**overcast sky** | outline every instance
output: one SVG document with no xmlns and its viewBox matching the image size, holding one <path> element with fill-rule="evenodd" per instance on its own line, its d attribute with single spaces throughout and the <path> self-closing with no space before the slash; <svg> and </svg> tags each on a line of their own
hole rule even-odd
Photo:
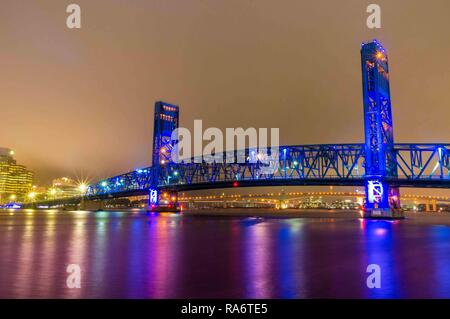
<svg viewBox="0 0 450 319">
<path fill-rule="evenodd" d="M 32 169 L 41 183 L 62 175 L 107 176 L 150 165 L 154 101 L 161 99 L 181 106 L 181 126 L 192 128 L 194 119 L 203 119 L 204 126 L 227 127 L 280 127 L 280 143 L 289 144 L 363 142 L 363 115 L 359 49 L 361 42 L 377 37 L 388 50 L 395 135 L 396 142 L 450 142 L 450 0 L 414 1 L 373 1 L 349 0 L 334 1 L 200 0 L 70 0 L 46 0 L 32 1 L 2 0 L 0 6 L 0 146 L 15 149 L 17 160 Z M 66 27 L 66 6 L 74 1 L 82 8 L 82 29 L 72 31 Z M 382 29 L 371 30 L 366 27 L 366 6 L 374 2 L 382 7 Z"/>
</svg>

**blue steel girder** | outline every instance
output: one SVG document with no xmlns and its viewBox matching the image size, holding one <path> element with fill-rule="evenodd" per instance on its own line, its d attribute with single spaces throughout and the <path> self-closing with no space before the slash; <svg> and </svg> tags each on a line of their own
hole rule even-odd
<svg viewBox="0 0 450 319">
<path fill-rule="evenodd" d="M 255 151 L 247 149 L 243 151 L 245 161 L 241 163 L 236 163 L 238 152 L 215 154 L 216 161 L 210 163 L 192 158 L 185 162 L 177 163 L 169 162 L 158 167 L 157 174 L 153 175 L 155 169 L 151 167 L 137 170 L 125 174 L 102 180 L 88 188 L 87 196 L 111 195 L 127 194 L 131 192 L 141 193 L 153 186 L 164 188 L 179 188 L 188 189 L 191 185 L 194 189 L 198 184 L 207 185 L 230 183 L 234 181 L 243 182 L 259 182 L 256 184 L 274 184 L 270 182 L 282 183 L 283 181 L 320 184 L 324 181 L 340 180 L 344 182 L 351 179 L 361 179 L 364 174 L 364 149 L 363 144 L 326 144 L 322 145 L 307 145 L 285 146 L 281 147 L 279 157 L 274 170 L 270 174 L 261 170 L 268 165 L 262 161 L 251 159 L 251 154 Z M 216 159 L 221 157 L 221 161 Z"/>
<path fill-rule="evenodd" d="M 262 174 L 260 169 L 267 165 L 259 161 L 250 161 L 249 156 L 252 150 L 245 150 L 245 162 L 241 163 L 228 162 L 231 158 L 228 153 L 223 155 L 223 164 L 217 161 L 210 163 L 203 161 L 195 163 L 193 159 L 180 163 L 170 163 L 160 166 L 157 181 L 152 173 L 153 167 L 140 169 L 117 176 L 102 180 L 88 188 L 86 196 L 110 196 L 114 197 L 133 194 L 139 195 L 146 194 L 149 188 L 155 185 L 159 188 L 175 189 L 197 189 L 201 184 L 202 188 L 232 187 L 234 181 L 246 186 L 287 185 L 360 185 L 365 175 L 365 161 L 364 144 L 325 144 L 321 145 L 310 145 L 280 146 L 278 165 L 272 174 Z M 396 175 L 386 177 L 395 186 L 446 187 L 450 184 L 450 144 L 394 144 L 392 157 L 396 167 Z M 220 158 L 220 154 L 214 154 Z"/>
<path fill-rule="evenodd" d="M 158 186 L 163 187 L 182 185 L 240 181 L 259 181 L 305 179 L 339 179 L 362 178 L 361 172 L 363 160 L 363 153 L 364 149 L 362 144 L 340 144 L 336 145 L 303 145 L 281 147 L 277 164 L 272 173 L 267 173 L 260 169 L 267 165 L 260 160 L 252 161 L 250 154 L 252 150 L 245 150 L 245 163 L 229 162 L 229 157 L 224 153 L 221 161 L 215 161 L 211 163 L 204 161 L 197 163 L 193 160 L 187 163 L 168 163 L 161 171 Z"/>
<path fill-rule="evenodd" d="M 450 144 L 395 144 L 394 149 L 394 158 L 398 173 L 398 177 L 402 179 L 427 181 L 426 180 L 450 180 L 450 165 L 449 160 L 450 148 Z"/>
</svg>

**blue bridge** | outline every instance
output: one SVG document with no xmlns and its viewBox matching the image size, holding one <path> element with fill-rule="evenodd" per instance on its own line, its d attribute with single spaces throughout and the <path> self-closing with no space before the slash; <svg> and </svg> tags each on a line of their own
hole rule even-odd
<svg viewBox="0 0 450 319">
<path fill-rule="evenodd" d="M 152 166 L 105 179 L 89 186 L 84 198 L 94 200 L 139 195 L 149 195 L 151 209 L 177 207 L 177 192 L 182 191 L 218 188 L 254 186 L 309 185 L 364 186 L 366 195 L 365 206 L 365 216 L 379 218 L 401 218 L 399 187 L 434 187 L 445 188 L 450 187 L 450 144 L 443 143 L 415 144 L 394 143 L 393 127 L 389 81 L 388 59 L 386 51 L 378 41 L 374 40 L 361 45 L 361 60 L 365 134 L 364 143 L 356 144 L 331 144 L 279 146 L 274 157 L 273 150 L 251 148 L 239 151 L 214 154 L 214 161 L 203 158 L 192 158 L 174 162 L 172 154 L 180 141 L 171 134 L 179 127 L 179 106 L 159 101 L 155 105 L 154 130 Z M 264 154 L 264 160 L 258 156 Z"/>
</svg>

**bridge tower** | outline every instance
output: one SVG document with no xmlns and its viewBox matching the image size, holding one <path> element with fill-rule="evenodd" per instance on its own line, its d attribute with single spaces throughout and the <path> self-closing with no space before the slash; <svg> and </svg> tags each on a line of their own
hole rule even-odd
<svg viewBox="0 0 450 319">
<path fill-rule="evenodd" d="M 179 127 L 179 106 L 159 101 L 155 102 L 154 119 L 153 145 L 152 164 L 152 186 L 149 192 L 149 209 L 154 210 L 178 210 L 178 198 L 177 193 L 168 191 L 161 194 L 158 188 L 159 182 L 165 178 L 162 174 L 161 168 L 172 163 L 172 151 L 178 140 L 172 140 L 172 132 Z"/>
<path fill-rule="evenodd" d="M 365 146 L 365 190 L 366 194 L 365 211 L 365 218 L 403 218 L 400 210 L 399 193 L 398 188 L 392 187 L 388 184 L 389 178 L 397 178 L 397 169 L 395 163 L 393 128 L 389 79 L 388 59 L 386 51 L 377 40 L 361 44 L 361 58 L 364 108 Z"/>
</svg>

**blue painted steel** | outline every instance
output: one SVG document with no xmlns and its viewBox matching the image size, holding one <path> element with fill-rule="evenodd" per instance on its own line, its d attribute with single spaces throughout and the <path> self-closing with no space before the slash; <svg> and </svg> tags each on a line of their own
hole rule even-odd
<svg viewBox="0 0 450 319">
<path fill-rule="evenodd" d="M 286 149 L 286 157 L 280 156 L 277 170 L 272 175 L 258 175 L 259 168 L 264 164 L 257 162 L 252 164 L 248 159 L 246 163 L 195 163 L 191 162 L 179 164 L 171 163 L 160 169 L 160 178 L 154 181 L 151 167 L 132 171 L 125 174 L 109 178 L 92 185 L 88 189 L 87 196 L 126 196 L 147 194 L 150 187 L 156 183 L 158 188 L 177 191 L 219 187 L 233 187 L 232 183 L 238 179 L 240 186 L 295 185 L 364 185 L 365 175 L 365 159 L 364 144 L 324 144 L 314 145 L 279 146 Z M 450 144 L 394 144 L 393 153 L 397 176 L 386 176 L 386 180 L 392 187 L 450 187 Z M 250 154 L 248 149 L 245 154 Z M 223 158 L 228 158 L 224 153 Z"/>
<path fill-rule="evenodd" d="M 366 207 L 368 210 L 377 209 L 382 209 L 386 210 L 390 209 L 390 196 L 399 201 L 398 190 L 391 190 L 385 178 L 397 176 L 397 169 L 395 163 L 394 147 L 393 126 L 389 80 L 388 59 L 386 49 L 376 40 L 367 43 L 363 43 L 361 49 L 361 59 L 364 109 L 365 138 L 366 202 Z M 371 185 L 376 182 L 379 186 L 381 191 L 379 194 L 370 194 L 370 190 L 375 190 Z"/>
<path fill-rule="evenodd" d="M 179 106 L 173 105 L 161 101 L 155 102 L 154 122 L 153 145 L 152 167 L 156 168 L 162 166 L 171 161 L 171 153 L 174 146 L 178 141 L 172 139 L 172 132 L 179 127 Z"/>
<path fill-rule="evenodd" d="M 171 163 L 172 159 L 172 151 L 178 140 L 172 136 L 174 132 L 179 126 L 179 106 L 159 101 L 155 102 L 154 121 L 153 148 L 152 167 L 151 171 L 153 175 L 151 180 L 152 186 L 156 188 L 163 168 Z M 162 193 L 158 192 L 157 201 L 153 203 L 149 202 L 149 206 L 156 206 L 161 203 L 168 202 L 160 197 Z M 151 198 L 151 192 L 148 197 Z"/>
</svg>

